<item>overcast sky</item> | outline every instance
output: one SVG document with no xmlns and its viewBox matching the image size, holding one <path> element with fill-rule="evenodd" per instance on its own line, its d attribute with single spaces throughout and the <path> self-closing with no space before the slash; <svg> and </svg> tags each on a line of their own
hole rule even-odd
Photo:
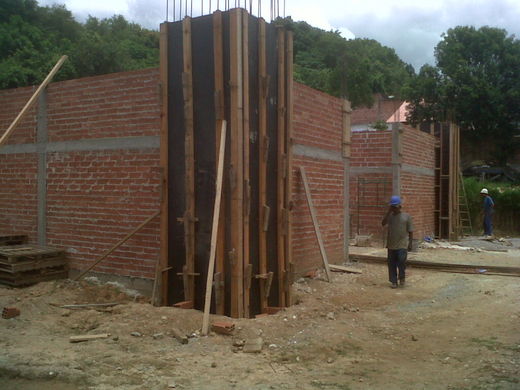
<svg viewBox="0 0 520 390">
<path fill-rule="evenodd" d="M 397 53 L 404 61 L 413 65 L 417 70 L 425 63 L 434 63 L 433 51 L 443 32 L 458 25 L 487 26 L 503 28 L 520 39 L 520 0 L 320 0 L 285 0 L 285 14 L 292 17 L 295 21 L 303 20 L 314 26 L 328 30 L 332 29 L 341 31 L 344 37 L 368 38 L 376 40 L 384 45 L 395 49 Z M 65 4 L 78 20 L 83 22 L 89 14 L 102 19 L 119 13 L 129 20 L 151 29 L 158 29 L 160 23 L 166 19 L 166 0 L 39 0 L 39 5 Z M 204 13 L 208 14 L 210 1 L 190 0 L 187 5 L 193 4 L 193 16 L 200 15 L 201 2 L 205 5 Z M 270 19 L 269 1 L 263 0 L 262 17 Z M 174 0 L 169 0 L 169 13 L 168 18 L 171 22 Z M 258 15 L 258 0 L 253 0 L 253 13 Z M 283 16 L 283 0 L 279 0 L 280 6 L 280 15 Z M 211 0 L 212 8 L 216 8 L 217 0 Z M 180 0 L 175 0 L 177 11 Z M 220 6 L 223 7 L 224 0 L 219 0 Z M 240 4 L 244 5 L 247 1 L 242 0 Z M 229 1 L 233 6 L 236 0 Z"/>
</svg>

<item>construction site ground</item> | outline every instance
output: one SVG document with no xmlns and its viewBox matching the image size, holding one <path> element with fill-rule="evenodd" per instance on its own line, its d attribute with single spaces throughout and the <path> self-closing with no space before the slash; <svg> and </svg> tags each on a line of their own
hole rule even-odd
<svg viewBox="0 0 520 390">
<path fill-rule="evenodd" d="M 0 286 L 0 307 L 17 307 L 21 313 L 18 317 L 0 320 L 0 389 L 68 390 L 73 389 L 271 389 L 401 389 L 520 389 L 520 278 L 513 276 L 451 273 L 409 268 L 406 287 L 390 289 L 385 265 L 356 263 L 348 265 L 362 270 L 361 274 L 333 273 L 332 283 L 326 282 L 322 273 L 315 278 L 300 278 L 293 285 L 296 304 L 274 315 L 253 319 L 232 319 L 212 315 L 212 320 L 232 321 L 236 326 L 232 335 L 211 334 L 201 337 L 202 312 L 168 307 L 154 307 L 116 284 L 98 284 L 92 278 L 79 282 L 61 280 L 15 289 Z M 411 253 L 411 259 L 429 261 L 520 267 L 520 240 L 489 241 L 473 238 L 460 243 L 464 248 L 434 246 Z M 102 303 L 119 302 L 117 306 L 93 309 L 65 309 L 61 305 Z M 110 333 L 108 338 L 76 343 L 69 343 L 70 336 Z M 384 256 L 384 248 L 351 248 L 352 252 Z M 182 344 L 174 337 L 174 328 L 190 336 L 188 344 Z M 244 343 L 263 347 L 259 353 L 248 353 L 241 350 Z"/>
</svg>

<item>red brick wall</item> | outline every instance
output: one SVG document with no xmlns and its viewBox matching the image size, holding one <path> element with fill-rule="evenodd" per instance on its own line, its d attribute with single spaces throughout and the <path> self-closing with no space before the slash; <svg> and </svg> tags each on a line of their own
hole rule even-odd
<svg viewBox="0 0 520 390">
<path fill-rule="evenodd" d="M 3 234 L 26 234 L 32 242 L 37 239 L 37 200 L 36 196 L 37 190 L 37 160 L 35 154 L 22 153 L 24 154 L 0 154 L 0 232 Z M 0 125 L 4 130 L 6 126 Z"/>
<path fill-rule="evenodd" d="M 381 220 L 386 210 L 386 205 L 392 191 L 392 176 L 391 172 L 392 160 L 392 133 L 389 129 L 385 131 L 371 131 L 353 132 L 351 139 L 352 143 L 351 148 L 352 154 L 351 158 L 350 195 L 350 229 L 351 237 L 358 235 L 372 235 L 375 240 L 382 240 L 383 234 L 383 229 L 381 225 Z M 363 168 L 371 168 L 371 172 L 364 172 Z"/>
<path fill-rule="evenodd" d="M 159 208 L 159 149 L 147 148 L 52 152 L 47 153 L 47 241 L 48 245 L 68 248 L 71 269 L 84 269 Z M 158 91 L 159 73 L 157 68 L 113 74 L 49 84 L 47 91 L 47 129 L 49 142 L 93 140 L 98 139 L 143 136 L 159 136 L 160 112 Z M 1 154 L 0 233 L 26 233 L 34 244 L 37 240 L 37 153 Z M 121 246 L 94 270 L 128 276 L 153 277 L 159 249 L 159 218 Z M 21 88 L 0 91 L 0 127 L 6 128 L 31 95 L 34 88 Z M 36 109 L 33 109 L 13 134 L 8 144 L 34 144 L 36 131 Z"/>
<path fill-rule="evenodd" d="M 342 121 L 342 100 L 333 97 L 298 83 L 294 83 L 294 134 L 293 139 L 296 144 L 306 147 L 318 148 L 339 157 L 339 162 L 317 156 L 313 157 L 294 155 L 294 181 L 293 186 L 295 207 L 293 213 L 293 255 L 297 271 L 302 272 L 321 264 L 321 257 L 305 195 L 300 173 L 298 167 L 304 165 L 306 172 L 321 232 L 329 262 L 338 263 L 343 260 L 343 163 L 341 159 Z"/>
<path fill-rule="evenodd" d="M 413 218 L 415 227 L 415 237 L 421 240 L 425 236 L 433 236 L 434 230 L 435 188 L 434 170 L 435 168 L 435 147 L 437 139 L 432 135 L 421 131 L 410 126 L 405 125 L 403 129 L 402 138 L 402 150 L 403 154 L 402 159 L 403 164 L 401 176 L 401 187 L 403 202 L 403 209 L 409 213 Z M 414 169 L 410 172 L 409 166 L 421 169 Z"/>
</svg>

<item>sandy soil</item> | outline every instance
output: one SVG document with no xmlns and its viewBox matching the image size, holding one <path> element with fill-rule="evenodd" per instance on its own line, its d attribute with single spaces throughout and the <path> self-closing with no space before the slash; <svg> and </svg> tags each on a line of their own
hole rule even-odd
<svg viewBox="0 0 520 390">
<path fill-rule="evenodd" d="M 198 335 L 202 320 L 201 312 L 167 307 L 157 308 L 125 294 L 116 286 L 74 282 L 66 280 L 43 283 L 23 289 L 0 288 L 0 306 L 15 306 L 21 310 L 21 316 L 8 320 L 0 318 L 0 389 L 130 389 L 327 389 L 520 389 L 520 281 L 518 277 L 445 273 L 409 268 L 406 288 L 389 289 L 385 265 L 371 264 L 355 264 L 363 274 L 334 273 L 332 284 L 320 279 L 300 279 L 293 287 L 299 303 L 275 315 L 256 319 L 232 320 L 237 328 L 232 336 L 210 334 L 207 338 Z M 445 249 L 421 249 L 412 256 L 430 261 L 477 262 L 484 264 L 520 266 L 520 250 L 510 246 L 506 252 L 498 252 Z M 116 307 L 100 310 L 64 310 L 59 304 L 121 302 Z M 68 342 L 71 335 L 110 333 L 111 338 L 74 344 Z M 259 353 L 244 353 L 238 345 L 257 338 L 262 338 L 263 350 Z M 191 336 L 188 344 L 182 345 L 172 336 L 172 326 Z M 354 250 L 382 251 L 376 248 Z"/>
</svg>

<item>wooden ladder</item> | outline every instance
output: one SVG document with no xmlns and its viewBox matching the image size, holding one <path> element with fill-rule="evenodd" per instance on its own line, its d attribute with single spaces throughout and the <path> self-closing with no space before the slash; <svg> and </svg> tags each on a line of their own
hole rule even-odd
<svg viewBox="0 0 520 390">
<path fill-rule="evenodd" d="M 459 169 L 459 183 L 461 191 L 459 191 L 459 218 L 460 236 L 473 234 L 473 230 L 472 226 L 471 217 L 468 205 L 466 192 L 465 189 L 463 177 L 461 172 Z"/>
</svg>

